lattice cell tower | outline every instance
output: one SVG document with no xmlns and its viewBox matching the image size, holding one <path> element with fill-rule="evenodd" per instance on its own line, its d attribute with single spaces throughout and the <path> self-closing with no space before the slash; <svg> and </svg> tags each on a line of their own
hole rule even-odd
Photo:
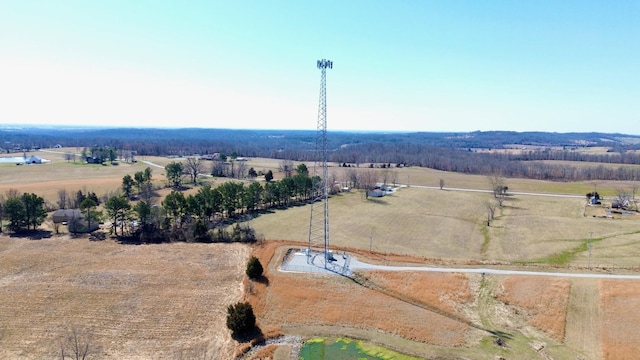
<svg viewBox="0 0 640 360">
<path fill-rule="evenodd" d="M 332 68 L 333 64 L 331 60 L 322 59 L 317 61 L 317 68 L 321 70 L 321 80 L 317 126 L 317 133 L 314 156 L 313 177 L 313 191 L 309 231 L 309 246 L 307 250 L 307 263 L 314 261 L 311 252 L 313 247 L 323 244 L 324 248 L 323 256 L 325 269 L 327 267 L 327 263 L 332 257 L 329 247 L 329 229 L 328 196 L 329 191 L 327 159 L 327 120 L 326 97 L 326 70 Z"/>
</svg>

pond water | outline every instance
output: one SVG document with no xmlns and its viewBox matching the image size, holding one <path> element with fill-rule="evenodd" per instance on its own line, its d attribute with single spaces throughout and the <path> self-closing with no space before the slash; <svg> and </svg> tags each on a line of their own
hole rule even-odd
<svg viewBox="0 0 640 360">
<path fill-rule="evenodd" d="M 361 341 L 344 338 L 335 339 L 319 338 L 314 338 L 307 341 L 301 349 L 299 358 L 302 360 L 366 360 L 386 360 L 390 359 L 407 360 L 418 360 L 419 358 L 401 354 L 389 349 Z"/>
</svg>

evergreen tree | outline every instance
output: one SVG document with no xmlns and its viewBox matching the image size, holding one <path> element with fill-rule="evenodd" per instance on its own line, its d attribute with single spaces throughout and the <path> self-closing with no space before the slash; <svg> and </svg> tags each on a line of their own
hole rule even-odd
<svg viewBox="0 0 640 360">
<path fill-rule="evenodd" d="M 232 332 L 234 336 L 245 334 L 255 328 L 256 324 L 256 319 L 251 305 L 247 302 L 240 302 L 233 305 L 229 305 L 227 309 L 227 326 Z"/>
<path fill-rule="evenodd" d="M 247 263 L 246 274 L 250 279 L 258 279 L 262 277 L 263 273 L 263 267 L 260 262 L 258 258 L 254 256 L 252 256 Z"/>
</svg>

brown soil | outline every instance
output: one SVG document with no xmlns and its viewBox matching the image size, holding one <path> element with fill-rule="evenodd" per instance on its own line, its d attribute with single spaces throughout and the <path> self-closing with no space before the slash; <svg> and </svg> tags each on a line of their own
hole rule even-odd
<svg viewBox="0 0 640 360">
<path fill-rule="evenodd" d="M 640 353 L 640 314 L 637 309 L 640 309 L 640 283 L 636 281 L 608 280 L 602 280 L 600 283 L 600 309 L 601 315 L 602 351 L 604 359 L 637 359 Z"/>
</svg>

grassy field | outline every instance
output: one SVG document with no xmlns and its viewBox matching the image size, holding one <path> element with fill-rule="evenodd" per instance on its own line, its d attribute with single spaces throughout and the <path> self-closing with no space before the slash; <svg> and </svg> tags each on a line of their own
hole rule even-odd
<svg viewBox="0 0 640 360">
<path fill-rule="evenodd" d="M 245 297 L 253 303 L 262 330 L 266 333 L 360 337 L 417 356 L 539 359 L 541 351 L 554 359 L 618 359 L 638 351 L 635 318 L 626 317 L 621 303 L 635 303 L 636 289 L 627 282 L 586 280 L 549 281 L 526 278 L 451 274 L 365 273 L 374 288 L 364 288 L 347 279 L 275 272 L 283 250 L 277 240 L 288 240 L 292 246 L 304 246 L 308 241 L 309 205 L 271 211 L 253 218 L 249 223 L 274 247 L 252 249 L 268 266 L 269 285 L 257 284 L 251 293 L 240 285 L 250 247 L 239 245 L 170 244 L 150 246 L 121 245 L 110 239 L 102 242 L 57 237 L 37 241 L 10 237 L 0 239 L 0 358 L 54 358 L 62 337 L 75 327 L 91 334 L 103 358 L 188 358 L 205 352 L 230 358 L 235 345 L 222 324 L 226 305 Z M 330 244 L 357 252 L 359 257 L 375 262 L 497 263 L 504 267 L 581 270 L 628 272 L 640 269 L 640 215 L 601 217 L 606 209 L 587 207 L 585 198 L 511 195 L 488 227 L 485 203 L 493 198 L 486 192 L 459 191 L 454 188 L 482 190 L 490 188 L 488 177 L 450 173 L 413 167 L 391 170 L 401 187 L 387 197 L 367 200 L 359 191 L 342 193 L 330 199 Z M 36 154 L 53 162 L 41 165 L 0 165 L 0 194 L 9 189 L 39 194 L 54 203 L 59 189 L 93 191 L 100 195 L 119 190 L 123 176 L 152 167 L 157 187 L 164 183 L 164 170 L 142 161 L 163 166 L 178 159 L 141 157 L 137 163 L 103 166 L 66 162 L 62 154 L 42 152 Z M 594 182 L 569 183 L 505 179 L 511 192 L 582 195 L 594 189 Z M 246 165 L 260 171 L 272 170 L 277 180 L 279 160 L 251 158 Z M 630 188 L 634 183 L 597 182 L 598 193 L 612 197 L 617 188 Z M 497 346 L 487 330 L 508 333 L 507 347 Z M 346 180 L 346 169 L 333 164 L 328 171 L 339 181 Z M 623 335 L 612 327 L 620 324 L 627 330 Z M 445 182 L 444 190 L 438 189 L 440 178 Z M 228 180 L 209 178 L 214 184 Z"/>
<path fill-rule="evenodd" d="M 592 239 L 591 266 L 603 268 L 623 267 L 630 268 L 640 267 L 640 215 L 633 215 L 623 219 L 610 219 L 585 216 L 585 199 L 519 195 L 510 197 L 489 227 L 486 226 L 487 211 L 483 204 L 492 197 L 485 193 L 453 191 L 407 187 L 383 198 L 366 200 L 359 192 L 343 193 L 330 199 L 330 243 L 339 246 L 366 249 L 386 253 L 407 254 L 436 259 L 461 261 L 466 260 L 588 267 L 587 242 Z M 309 206 L 302 206 L 255 217 L 250 223 L 258 232 L 270 239 L 308 241 Z"/>
</svg>

